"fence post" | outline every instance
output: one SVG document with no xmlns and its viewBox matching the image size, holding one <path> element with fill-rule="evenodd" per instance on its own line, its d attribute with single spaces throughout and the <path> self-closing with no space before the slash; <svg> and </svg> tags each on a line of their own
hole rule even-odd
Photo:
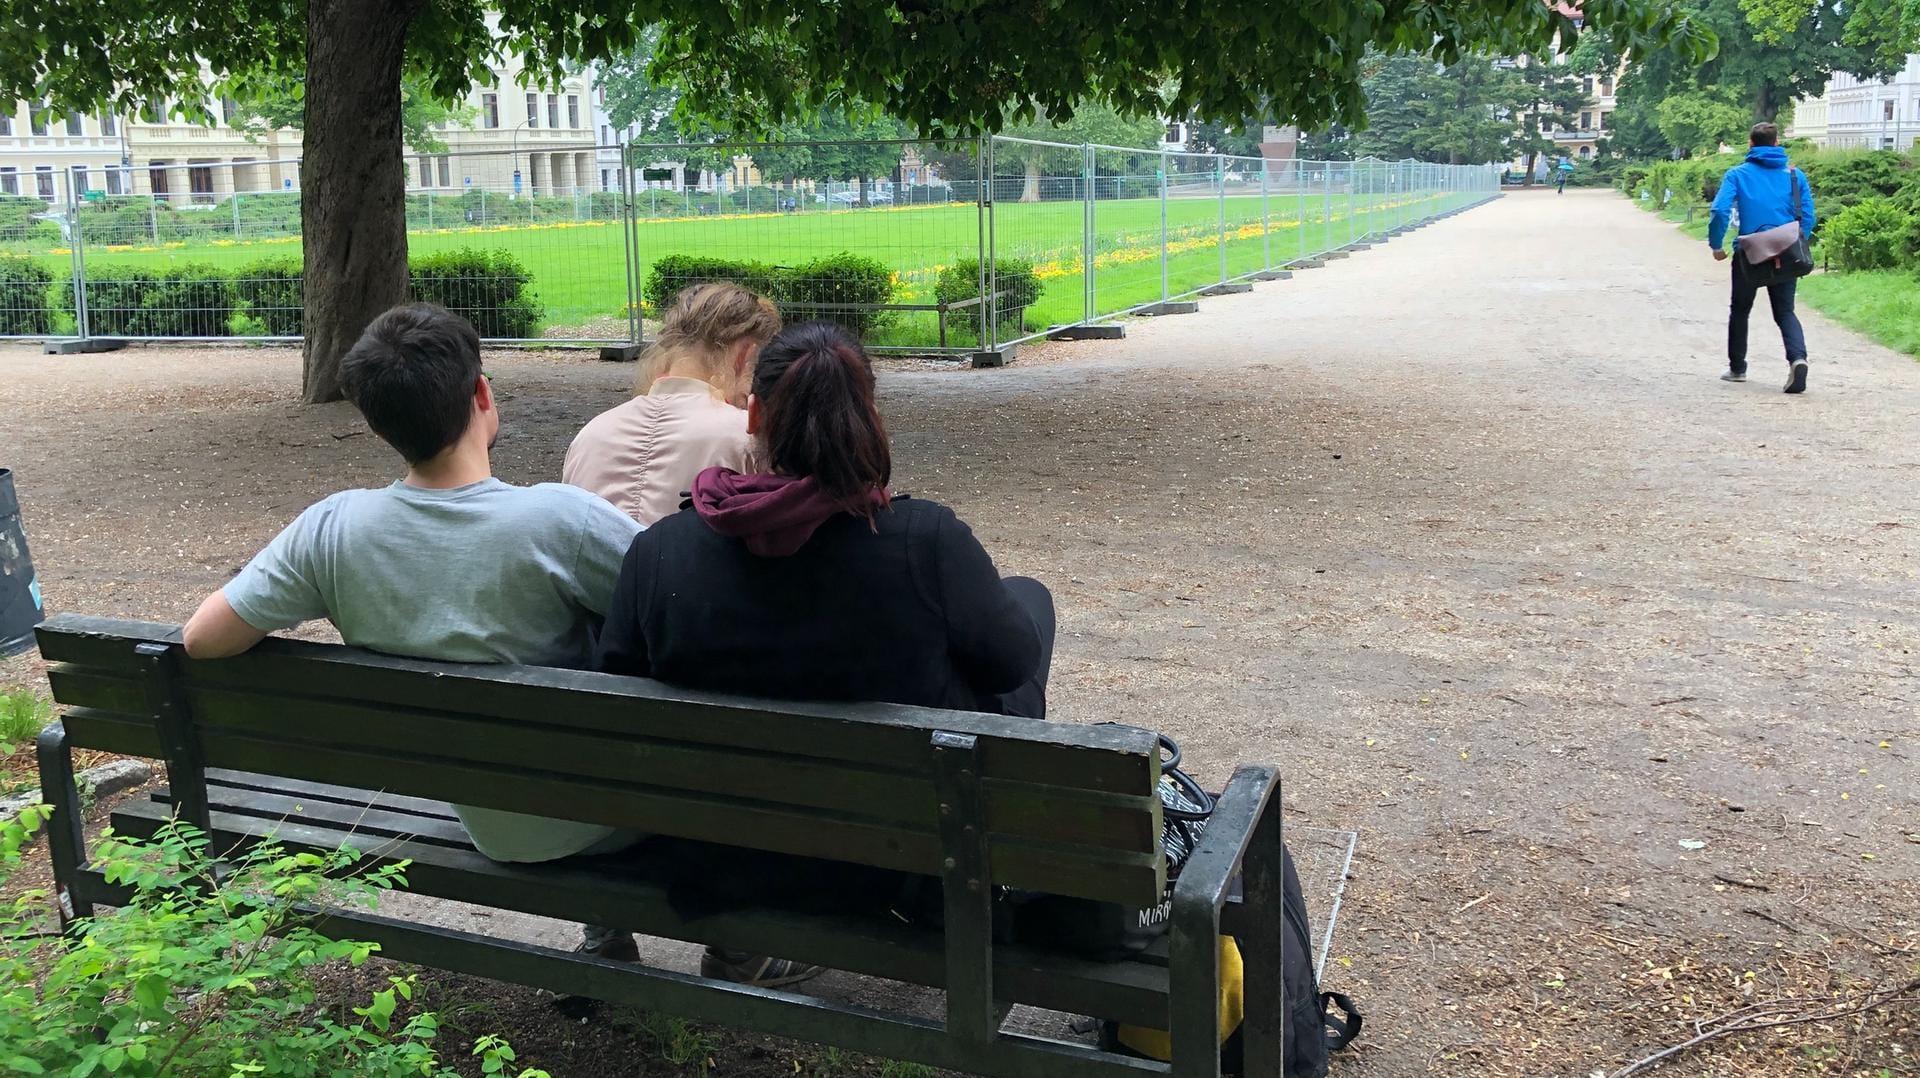
<svg viewBox="0 0 1920 1078">
<path fill-rule="evenodd" d="M 1262 212 L 1263 262 L 1263 269 L 1269 270 L 1273 268 L 1269 203 L 1269 164 L 1263 155 L 1260 165 Z"/>
<path fill-rule="evenodd" d="M 1095 271 L 1095 195 L 1094 186 L 1096 175 L 1095 152 L 1091 144 L 1083 144 L 1083 171 L 1085 183 L 1084 198 L 1084 222 L 1082 270 L 1084 299 L 1084 321 L 1090 325 L 1096 316 Z"/>
<path fill-rule="evenodd" d="M 1161 303 L 1170 301 L 1168 255 L 1168 178 L 1167 174 L 1168 154 L 1163 149 L 1159 171 L 1160 253 L 1160 271 L 1162 290 Z"/>
<path fill-rule="evenodd" d="M 1303 261 L 1308 258 L 1307 236 L 1305 183 L 1302 176 L 1301 167 L 1305 162 L 1296 159 L 1291 162 L 1293 184 L 1296 190 L 1296 218 L 1298 237 L 1298 258 Z"/>
<path fill-rule="evenodd" d="M 427 227 L 429 231 L 435 230 L 434 199 L 434 193 L 429 189 L 426 193 Z"/>
<path fill-rule="evenodd" d="M 1323 231 L 1324 253 L 1330 253 L 1333 248 L 1333 230 L 1331 214 L 1332 161 L 1323 162 L 1322 174 L 1323 180 Z"/>
<path fill-rule="evenodd" d="M 1228 279 L 1224 167 L 1225 163 L 1224 155 L 1215 154 L 1215 182 L 1217 190 L 1219 232 L 1218 237 L 1218 249 L 1220 272 L 1220 284 L 1226 284 Z"/>
<path fill-rule="evenodd" d="M 153 243 L 157 245 L 159 241 L 157 222 L 157 207 L 160 197 L 158 193 L 150 192 L 149 198 L 150 228 Z"/>
<path fill-rule="evenodd" d="M 236 240 L 240 239 L 242 235 L 240 204 L 240 192 L 236 189 L 231 196 L 233 225 L 232 229 L 233 235 Z"/>
<path fill-rule="evenodd" d="M 1359 161 L 1349 162 L 1347 173 L 1348 177 L 1347 188 L 1347 210 L 1346 215 L 1348 222 L 1349 248 L 1357 241 L 1356 188 Z"/>
<path fill-rule="evenodd" d="M 83 250 L 83 239 L 78 201 L 74 187 L 72 170 L 65 171 L 65 180 L 69 226 L 69 244 L 72 261 L 72 272 L 76 330 L 76 336 L 82 340 L 90 338 L 90 321 L 87 309 L 85 290 L 85 262 Z"/>
<path fill-rule="evenodd" d="M 628 165 L 628 147 L 623 141 L 620 147 L 621 200 L 619 217 L 623 250 L 627 273 L 628 304 L 630 340 L 637 345 L 643 342 L 644 325 L 641 313 L 642 287 L 638 257 L 637 224 L 634 218 L 634 206 L 632 170 Z"/>
</svg>

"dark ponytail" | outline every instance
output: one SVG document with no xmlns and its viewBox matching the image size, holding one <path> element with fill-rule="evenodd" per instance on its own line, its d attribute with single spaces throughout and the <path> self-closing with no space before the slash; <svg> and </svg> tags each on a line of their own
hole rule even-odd
<svg viewBox="0 0 1920 1078">
<path fill-rule="evenodd" d="M 870 513 L 875 492 L 884 492 L 890 480 L 891 462 L 888 438 L 875 401 L 875 380 L 868 356 L 856 338 L 838 324 L 817 321 L 792 324 L 780 331 L 759 353 L 751 388 L 760 408 L 760 432 L 772 471 L 798 477 L 812 477 L 823 493 L 852 512 Z"/>
</svg>

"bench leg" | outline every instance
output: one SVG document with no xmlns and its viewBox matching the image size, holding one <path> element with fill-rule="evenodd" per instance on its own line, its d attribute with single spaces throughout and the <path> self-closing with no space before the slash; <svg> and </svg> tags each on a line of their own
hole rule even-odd
<svg viewBox="0 0 1920 1078">
<path fill-rule="evenodd" d="M 1220 1078 L 1220 1012 L 1219 909 L 1201 901 L 1183 908 L 1177 899 L 1172 915 L 1169 972 L 1170 1005 L 1171 1073 L 1174 1078 Z"/>
<path fill-rule="evenodd" d="M 93 917 L 92 903 L 75 897 L 75 886 L 80 869 L 85 862 L 84 809 L 75 777 L 71 753 L 62 722 L 56 720 L 42 730 L 35 744 L 43 801 L 54 810 L 47 824 L 48 851 L 56 887 L 56 907 L 62 932 L 71 934 L 75 921 Z"/>
<path fill-rule="evenodd" d="M 1281 1078 L 1283 1063 L 1285 1020 L 1288 1005 L 1284 982 L 1285 915 L 1284 906 L 1284 847 L 1282 831 L 1282 800 L 1277 787 L 1259 817 L 1243 861 L 1243 900 L 1248 916 L 1239 941 L 1245 968 L 1245 1009 L 1242 1044 L 1247 1078 Z M 1318 1035 L 1315 1031 L 1302 1031 L 1304 1035 Z"/>
</svg>

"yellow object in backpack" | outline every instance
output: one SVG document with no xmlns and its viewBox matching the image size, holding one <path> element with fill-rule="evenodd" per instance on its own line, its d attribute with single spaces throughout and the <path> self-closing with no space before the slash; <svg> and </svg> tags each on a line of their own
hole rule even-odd
<svg viewBox="0 0 1920 1078">
<path fill-rule="evenodd" d="M 1232 937 L 1221 935 L 1219 939 L 1219 959 L 1221 994 L 1219 1010 L 1220 1025 L 1219 1038 L 1223 1045 L 1238 1032 L 1244 1017 L 1244 966 L 1240 950 Z M 1114 1038 L 1119 1045 L 1136 1054 L 1164 1062 L 1172 1062 L 1171 1039 L 1168 1031 L 1121 1024 L 1115 1028 Z"/>
</svg>

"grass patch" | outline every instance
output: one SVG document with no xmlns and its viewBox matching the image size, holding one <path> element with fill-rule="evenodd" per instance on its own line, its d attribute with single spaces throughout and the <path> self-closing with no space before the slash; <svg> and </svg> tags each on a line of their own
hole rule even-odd
<svg viewBox="0 0 1920 1078">
<path fill-rule="evenodd" d="M 1906 271 L 1865 271 L 1849 273 L 1826 273 L 1809 276 L 1801 281 L 1798 294 L 1811 306 L 1838 323 L 1865 334 L 1877 342 L 1912 356 L 1920 356 L 1920 278 Z"/>
<path fill-rule="evenodd" d="M 639 273 L 643 281 L 654 260 L 669 255 L 751 259 L 777 265 L 796 265 L 842 251 L 879 259 L 895 271 L 895 303 L 931 303 L 938 274 L 948 266 L 978 255 L 981 219 L 971 203 L 895 209 L 640 219 L 637 230 Z M 1169 295 L 1191 291 L 1219 281 L 1232 277 L 1346 244 L 1353 238 L 1465 204 L 1474 196 L 1419 193 L 1324 197 L 1307 191 L 1175 198 L 1167 200 L 1165 282 Z M 507 251 L 528 269 L 532 298 L 546 310 L 545 330 L 564 329 L 626 317 L 628 300 L 623 228 L 616 220 L 588 220 L 418 229 L 408 234 L 409 255 L 415 258 L 468 247 Z M 1082 251 L 1085 220 L 1082 202 L 1000 203 L 994 207 L 993 235 L 997 257 L 1031 261 L 1043 292 L 1026 319 L 1031 328 L 1079 321 L 1088 303 Z M 1098 201 L 1094 211 L 1093 307 L 1098 314 L 1115 312 L 1162 298 L 1161 201 L 1144 198 Z M 92 244 L 85 249 L 88 265 L 162 267 L 191 262 L 229 269 L 273 257 L 300 258 L 300 238 L 287 236 L 167 243 Z M 900 314 L 871 337 L 875 344 L 931 344 L 939 337 L 934 314 Z M 58 273 L 70 271 L 70 256 L 63 249 L 26 251 Z M 953 343 L 965 343 L 975 328 L 963 313 L 949 322 Z"/>
<path fill-rule="evenodd" d="M 0 751 L 31 742 L 52 719 L 51 705 L 37 694 L 24 688 L 16 689 L 0 689 Z"/>
</svg>

